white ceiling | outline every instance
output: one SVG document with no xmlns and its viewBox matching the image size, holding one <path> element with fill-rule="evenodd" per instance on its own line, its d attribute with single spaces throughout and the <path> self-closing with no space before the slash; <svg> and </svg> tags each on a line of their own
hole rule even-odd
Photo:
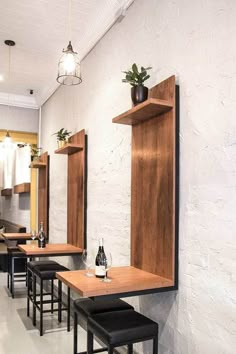
<svg viewBox="0 0 236 354">
<path fill-rule="evenodd" d="M 37 108 L 55 91 L 58 86 L 56 81 L 58 61 L 62 53 L 62 49 L 67 46 L 69 38 L 69 27 L 68 23 L 69 15 L 69 0 L 0 0 L 0 76 L 3 75 L 4 80 L 0 82 L 0 104 L 7 104 L 20 105 L 26 107 Z M 122 10 L 128 8 L 134 0 L 72 0 L 71 31 L 72 44 L 81 59 L 87 54 L 96 43 L 106 32 L 121 14 Z M 11 49 L 11 68 L 10 79 L 8 76 L 8 68 L 9 48 L 3 43 L 7 38 L 16 41 L 16 46 Z M 34 96 L 29 95 L 29 89 L 34 89 Z"/>
</svg>

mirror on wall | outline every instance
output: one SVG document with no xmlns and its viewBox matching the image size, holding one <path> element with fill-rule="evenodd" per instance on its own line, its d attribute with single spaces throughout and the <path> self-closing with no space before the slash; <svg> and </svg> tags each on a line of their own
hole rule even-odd
<svg viewBox="0 0 236 354">
<path fill-rule="evenodd" d="M 37 170 L 30 168 L 31 158 L 32 146 L 37 146 L 38 137 L 37 133 L 14 131 L 0 130 L 0 187 L 1 191 L 0 206 L 0 220 L 4 220 L 26 227 L 27 231 L 33 230 L 37 228 Z"/>
</svg>

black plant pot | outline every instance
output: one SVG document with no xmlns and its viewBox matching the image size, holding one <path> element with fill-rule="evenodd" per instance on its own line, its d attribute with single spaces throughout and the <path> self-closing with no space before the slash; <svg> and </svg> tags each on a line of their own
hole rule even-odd
<svg viewBox="0 0 236 354">
<path fill-rule="evenodd" d="M 135 86 L 131 88 L 131 96 L 133 104 L 136 105 L 145 101 L 148 97 L 148 88 L 144 86 L 140 85 L 141 86 Z"/>
</svg>

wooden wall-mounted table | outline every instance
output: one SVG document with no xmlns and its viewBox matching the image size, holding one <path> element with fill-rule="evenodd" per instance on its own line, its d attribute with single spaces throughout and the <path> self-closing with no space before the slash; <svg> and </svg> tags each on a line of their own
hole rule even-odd
<svg viewBox="0 0 236 354">
<path fill-rule="evenodd" d="M 29 233 L 2 233 L 2 235 L 5 240 L 14 241 L 27 240 L 31 240 L 31 234 Z"/>
<path fill-rule="evenodd" d="M 60 256 L 69 256 L 73 255 L 80 254 L 82 253 L 82 249 L 78 247 L 74 246 L 70 244 L 46 244 L 46 248 L 40 248 L 36 245 L 18 245 L 19 249 L 25 253 L 28 257 L 41 257 Z"/>
<path fill-rule="evenodd" d="M 139 269 L 131 266 L 127 266 L 123 267 L 113 267 L 108 273 L 108 277 L 113 280 L 109 283 L 101 282 L 99 278 L 93 277 L 85 277 L 85 270 L 62 272 L 56 273 L 57 278 L 61 280 L 66 285 L 83 297 L 90 297 L 98 299 L 103 297 L 110 298 L 116 298 L 140 295 L 157 292 L 161 289 L 163 291 L 173 290 L 174 282 L 170 280 L 148 272 Z"/>
</svg>

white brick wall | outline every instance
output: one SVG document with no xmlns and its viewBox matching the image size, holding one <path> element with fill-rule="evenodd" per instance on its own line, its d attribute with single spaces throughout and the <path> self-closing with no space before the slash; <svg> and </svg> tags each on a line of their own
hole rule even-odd
<svg viewBox="0 0 236 354">
<path fill-rule="evenodd" d="M 160 354 L 233 354 L 235 350 L 235 318 L 235 246 L 236 160 L 235 98 L 236 80 L 236 5 L 234 0 L 201 0 L 197 1 L 181 0 L 176 1 L 136 0 L 121 23 L 113 27 L 82 63 L 83 83 L 77 87 L 59 89 L 43 107 L 42 116 L 43 147 L 51 153 L 50 188 L 51 192 L 50 211 L 50 237 L 53 242 L 66 241 L 66 157 L 53 155 L 56 144 L 51 134 L 63 126 L 75 132 L 85 127 L 88 137 L 88 243 L 90 247 L 96 247 L 99 236 L 105 237 L 106 249 L 112 250 L 115 265 L 129 264 L 130 230 L 130 127 L 111 124 L 112 117 L 130 108 L 129 87 L 121 83 L 122 76 L 121 71 L 127 68 L 135 61 L 140 64 L 153 66 L 152 76 L 149 87 L 171 75 L 176 73 L 180 88 L 180 285 L 178 292 L 152 295 L 133 299 L 138 310 L 160 323 Z M 151 345 L 138 345 L 139 353 L 151 354 Z M 69 266 L 74 265 L 70 259 Z"/>
</svg>

